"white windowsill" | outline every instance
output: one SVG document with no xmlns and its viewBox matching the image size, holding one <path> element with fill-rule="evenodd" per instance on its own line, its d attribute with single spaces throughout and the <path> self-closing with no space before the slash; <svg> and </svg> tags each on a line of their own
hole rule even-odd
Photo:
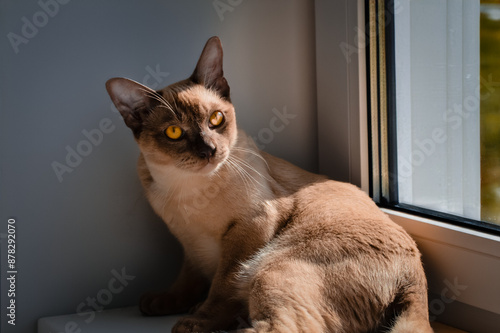
<svg viewBox="0 0 500 333">
<path fill-rule="evenodd" d="M 83 315 L 74 314 L 39 318 L 37 333 L 68 332 L 110 333 L 116 332 L 125 333 L 134 333 L 138 332 L 153 333 L 161 333 L 170 332 L 173 326 L 181 316 L 169 316 L 147 317 L 142 315 L 137 307 L 129 307 L 125 308 L 111 309 L 95 313 L 95 318 L 87 314 Z"/>
<path fill-rule="evenodd" d="M 143 332 L 146 333 L 159 333 L 170 332 L 174 324 L 182 316 L 146 317 L 141 315 L 137 307 L 131 307 L 127 308 L 112 309 L 99 312 L 91 322 L 87 323 L 84 321 L 90 317 L 88 316 L 83 317 L 76 314 L 41 318 L 38 322 L 38 333 L 65 332 L 114 333 L 112 332 L 129 333 Z M 464 332 L 439 323 L 433 323 L 433 327 L 436 333 L 464 333 Z"/>
<path fill-rule="evenodd" d="M 482 232 L 463 227 L 458 226 L 451 224 L 417 216 L 410 214 L 388 209 L 382 208 L 383 211 L 390 216 L 392 220 L 404 227 L 410 234 L 423 238 L 436 240 L 441 242 L 445 242 L 455 246 L 461 247 L 469 250 L 492 255 L 496 257 L 500 258 L 500 237 Z"/>
<path fill-rule="evenodd" d="M 403 227 L 416 241 L 423 256 L 424 268 L 427 274 L 430 294 L 430 315 L 440 322 L 440 316 L 446 311 L 455 311 L 452 303 L 462 303 L 483 312 L 497 321 L 500 316 L 500 259 L 500 237 L 434 220 L 387 209 L 383 209 L 395 222 Z M 452 313 L 451 317 L 470 324 L 472 328 L 477 326 L 470 314 L 466 312 Z M 488 331 L 480 328 L 476 332 Z"/>
</svg>

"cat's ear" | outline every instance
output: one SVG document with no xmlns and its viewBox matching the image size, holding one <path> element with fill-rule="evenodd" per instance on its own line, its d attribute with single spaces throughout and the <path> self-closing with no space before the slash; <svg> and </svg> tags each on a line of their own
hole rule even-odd
<svg viewBox="0 0 500 333">
<path fill-rule="evenodd" d="M 221 96 L 227 100 L 230 100 L 230 90 L 227 82 L 223 75 L 223 51 L 221 42 L 218 37 L 211 37 L 207 42 L 204 48 L 193 73 L 190 78 L 193 82 L 204 85 L 207 88 L 217 91 Z"/>
<path fill-rule="evenodd" d="M 132 129 L 135 135 L 138 135 L 141 129 L 144 116 L 150 112 L 158 103 L 157 97 L 157 92 L 135 81 L 124 78 L 112 78 L 106 82 L 106 88 L 111 99 L 118 110 L 121 114 L 127 126 Z"/>
</svg>

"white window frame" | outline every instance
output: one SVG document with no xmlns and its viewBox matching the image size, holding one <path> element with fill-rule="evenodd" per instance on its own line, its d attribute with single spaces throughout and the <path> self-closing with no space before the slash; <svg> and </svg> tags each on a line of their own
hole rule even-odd
<svg viewBox="0 0 500 333">
<path fill-rule="evenodd" d="M 335 179 L 355 183 L 368 193 L 369 177 L 366 75 L 366 38 L 363 32 L 365 23 L 364 0 L 316 0 L 316 32 L 318 111 L 318 119 L 319 171 Z M 413 215 L 385 209 L 386 213 L 397 223 L 404 227 L 415 239 L 423 255 L 424 266 L 427 272 L 430 295 L 430 314 L 434 319 L 455 327 L 474 332 L 487 332 L 491 325 L 497 325 L 500 317 L 500 247 L 500 237 Z M 455 282 L 467 289 L 452 288 Z"/>
</svg>

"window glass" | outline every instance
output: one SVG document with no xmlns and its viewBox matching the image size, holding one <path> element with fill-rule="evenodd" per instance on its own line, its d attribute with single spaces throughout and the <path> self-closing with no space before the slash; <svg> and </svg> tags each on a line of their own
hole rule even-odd
<svg viewBox="0 0 500 333">
<path fill-rule="evenodd" d="M 500 87 L 497 83 L 500 79 L 500 1 L 442 0 L 400 0 L 394 17 L 397 149 L 397 177 L 399 202 L 477 220 L 483 220 L 500 224 Z"/>
</svg>

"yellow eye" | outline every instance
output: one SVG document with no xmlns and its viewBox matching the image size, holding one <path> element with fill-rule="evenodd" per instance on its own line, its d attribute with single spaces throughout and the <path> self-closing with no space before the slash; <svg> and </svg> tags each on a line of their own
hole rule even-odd
<svg viewBox="0 0 500 333">
<path fill-rule="evenodd" d="M 174 125 L 170 125 L 165 131 L 165 134 L 171 139 L 175 140 L 180 139 L 183 133 L 183 130 L 179 127 Z"/>
<path fill-rule="evenodd" d="M 224 117 L 223 113 L 220 111 L 217 111 L 213 112 L 209 119 L 210 124 L 212 127 L 216 127 L 222 124 Z"/>
</svg>

